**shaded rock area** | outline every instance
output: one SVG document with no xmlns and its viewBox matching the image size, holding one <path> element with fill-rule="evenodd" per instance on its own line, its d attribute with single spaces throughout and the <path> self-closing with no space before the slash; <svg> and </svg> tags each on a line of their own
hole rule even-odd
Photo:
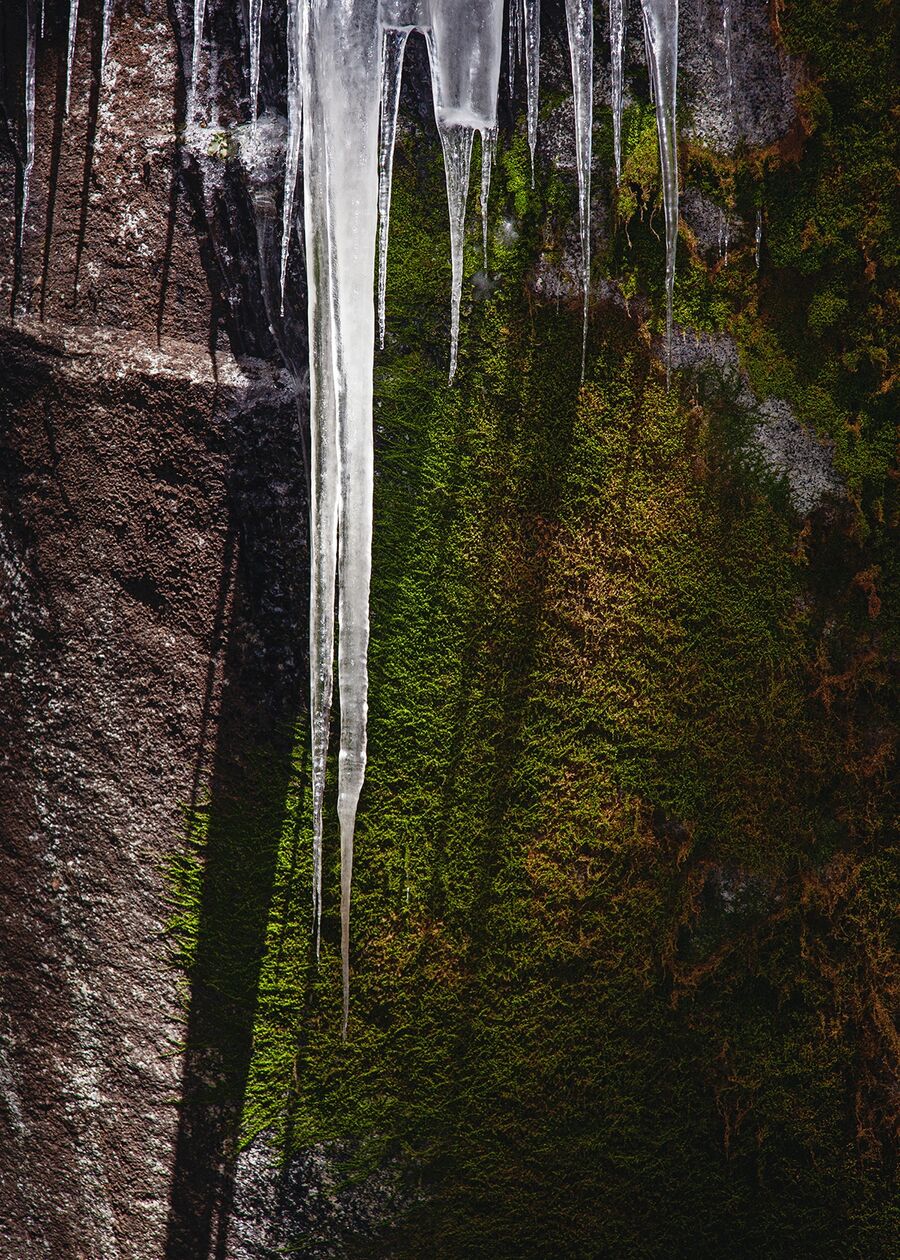
<svg viewBox="0 0 900 1260">
<path fill-rule="evenodd" d="M 187 1008 L 168 957 L 166 860 L 180 842 L 185 808 L 237 794 L 246 747 L 285 746 L 303 693 L 305 646 L 306 503 L 302 380 L 287 370 L 272 341 L 259 275 L 253 196 L 219 157 L 192 153 L 178 129 L 184 93 L 170 11 L 159 2 L 117 6 L 102 91 L 98 90 L 99 4 L 81 4 L 70 115 L 62 115 L 67 6 L 48 4 L 37 68 L 36 155 L 21 257 L 14 257 L 23 50 L 14 5 L 4 9 L 6 142 L 0 156 L 0 300 L 16 319 L 0 332 L 0 549 L 3 940 L 0 1254 L 18 1259 L 108 1260 L 205 1256 L 226 1183 L 237 1118 L 197 1102 L 198 1080 L 229 1075 L 239 1097 L 240 1060 L 211 1067 L 197 1047 L 220 999 L 195 995 Z"/>
</svg>

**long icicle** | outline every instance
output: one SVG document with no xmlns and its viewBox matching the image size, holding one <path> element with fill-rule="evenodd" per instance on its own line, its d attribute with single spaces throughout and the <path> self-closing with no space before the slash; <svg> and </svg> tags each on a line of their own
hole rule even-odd
<svg viewBox="0 0 900 1260">
<path fill-rule="evenodd" d="M 205 0 L 194 0 L 193 15 L 193 32 L 192 53 L 189 115 L 193 115 L 196 98 L 196 93 L 198 84 L 200 60 L 202 49 L 203 32 L 205 16 Z"/>
<path fill-rule="evenodd" d="M 449 381 L 453 380 L 457 369 L 461 298 L 464 262 L 465 217 L 470 178 L 470 170 L 474 131 L 473 127 L 463 124 L 438 121 L 438 126 L 443 152 L 450 221 L 451 259 L 451 346 L 449 372 Z"/>
<path fill-rule="evenodd" d="M 585 373 L 590 282 L 590 252 L 591 218 L 590 213 L 593 110 L 593 0 L 566 0 L 566 15 L 572 70 L 579 194 L 579 213 L 582 256 L 583 313 L 582 362 L 581 371 L 582 381 Z"/>
<path fill-rule="evenodd" d="M 383 56 L 379 156 L 379 184 L 378 199 L 379 221 L 378 278 L 378 324 L 379 346 L 384 348 L 385 338 L 386 290 L 393 158 L 396 136 L 398 110 L 404 58 L 409 28 L 385 30 L 383 38 Z"/>
<path fill-rule="evenodd" d="M 287 53 L 288 69 L 287 102 L 288 125 L 285 155 L 285 176 L 283 198 L 280 279 L 280 313 L 284 318 L 286 285 L 294 218 L 294 206 L 303 130 L 303 96 L 301 78 L 301 66 L 303 54 L 305 6 L 289 2 L 287 10 Z"/>
<path fill-rule="evenodd" d="M 258 105 L 260 66 L 260 49 L 262 6 L 262 0 L 250 0 L 249 16 L 250 20 L 250 100 L 251 116 L 255 120 L 258 114 Z"/>
<path fill-rule="evenodd" d="M 102 0 L 101 17 L 101 36 L 99 70 L 99 82 L 102 87 L 109 44 L 113 0 Z"/>
<path fill-rule="evenodd" d="M 525 45 L 527 94 L 527 134 L 531 159 L 532 187 L 534 186 L 539 104 L 539 80 L 541 32 L 540 21 L 540 0 L 524 0 Z"/>
<path fill-rule="evenodd" d="M 514 94 L 516 69 L 519 58 L 520 41 L 521 7 L 522 0 L 508 0 L 507 76 L 508 80 L 508 94 L 511 105 Z"/>
<path fill-rule="evenodd" d="M 349 1013 L 349 919 L 355 821 L 365 771 L 373 477 L 373 364 L 375 329 L 374 296 L 378 190 L 378 119 L 381 91 L 381 40 L 376 7 L 366 0 L 307 0 L 301 72 L 304 122 L 305 223 L 309 298 L 312 460 L 312 530 L 310 636 L 314 835 L 314 911 L 321 914 L 322 818 L 333 675 L 335 586 L 338 599 L 338 676 L 341 716 L 338 774 L 338 810 L 341 838 L 341 958 L 343 1001 L 342 1035 L 346 1036 Z"/>
<path fill-rule="evenodd" d="M 70 0 L 67 45 L 67 52 L 64 113 L 67 117 L 70 107 L 71 89 L 76 41 L 79 0 Z"/>
<path fill-rule="evenodd" d="M 648 62 L 656 111 L 666 235 L 666 355 L 667 383 L 670 373 L 672 331 L 673 327 L 673 298 L 678 231 L 678 163 L 676 121 L 678 50 L 678 0 L 642 0 L 642 6 Z"/>
<path fill-rule="evenodd" d="M 495 158 L 497 138 L 497 131 L 496 127 L 481 129 L 481 204 L 484 270 L 488 271 L 489 198 L 493 165 Z"/>
<path fill-rule="evenodd" d="M 627 15 L 624 0 L 609 0 L 610 45 L 611 49 L 611 77 L 614 145 L 614 158 L 617 187 L 621 182 L 622 152 L 621 140 L 624 90 L 624 52 Z"/>
<path fill-rule="evenodd" d="M 22 180 L 21 197 L 17 212 L 16 241 L 20 257 L 24 246 L 24 231 L 29 200 L 31 176 L 34 162 L 35 138 L 35 92 L 37 25 L 35 11 L 35 0 L 26 0 L 25 16 L 26 28 L 24 101 L 25 132 L 22 159 Z"/>
</svg>

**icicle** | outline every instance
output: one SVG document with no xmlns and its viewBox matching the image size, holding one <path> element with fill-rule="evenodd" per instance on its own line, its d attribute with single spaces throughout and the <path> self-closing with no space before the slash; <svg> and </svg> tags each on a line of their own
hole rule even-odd
<svg viewBox="0 0 900 1260">
<path fill-rule="evenodd" d="M 534 186 L 539 102 L 539 74 L 540 52 L 540 0 L 524 0 L 526 74 L 527 84 L 527 134 L 531 158 L 532 186 Z"/>
<path fill-rule="evenodd" d="M 386 288 L 393 158 L 404 55 L 410 29 L 389 29 L 384 32 L 381 107 L 378 208 L 379 212 L 378 301 L 379 346 L 384 347 L 385 331 Z"/>
<path fill-rule="evenodd" d="M 287 50 L 288 68 L 287 103 L 288 127 L 285 154 L 285 176 L 283 196 L 280 283 L 280 314 L 284 317 L 285 294 L 293 224 L 294 201 L 298 174 L 303 125 L 303 97 L 301 81 L 301 63 L 303 56 L 305 5 L 289 1 L 287 11 Z"/>
<path fill-rule="evenodd" d="M 495 158 L 497 135 L 497 127 L 481 129 L 482 162 L 481 181 L 481 203 L 484 270 L 488 271 L 488 245 L 489 223 L 488 207 L 493 163 Z"/>
<path fill-rule="evenodd" d="M 502 42 L 503 0 L 483 0 L 474 12 L 469 9 L 468 0 L 445 0 L 444 4 L 432 6 L 431 25 L 426 31 L 437 125 L 443 149 L 450 221 L 452 282 L 450 381 L 454 377 L 457 365 L 459 326 L 463 270 L 465 212 L 468 194 L 474 130 L 495 129 Z"/>
<path fill-rule="evenodd" d="M 367 670 L 373 481 L 373 432 L 372 371 L 375 331 L 374 291 L 378 196 L 378 121 L 381 93 L 381 34 L 376 3 L 360 0 L 337 4 L 330 0 L 290 0 L 302 10 L 294 16 L 301 28 L 306 239 L 309 298 L 312 463 L 310 644 L 314 830 L 314 913 L 321 914 L 322 815 L 333 671 L 335 582 L 338 594 L 338 676 L 341 716 L 337 798 L 341 837 L 341 941 L 344 1036 L 349 1015 L 349 919 L 355 819 L 366 763 Z"/>
<path fill-rule="evenodd" d="M 732 54 L 732 34 L 731 5 L 730 0 L 723 0 L 723 31 L 725 54 L 726 73 L 727 79 L 729 108 L 733 109 L 734 88 Z"/>
<path fill-rule="evenodd" d="M 450 221 L 452 287 L 451 298 L 451 344 L 449 380 L 453 380 L 457 368 L 460 313 L 464 258 L 465 214 L 468 195 L 474 128 L 460 124 L 438 123 L 443 152 Z"/>
<path fill-rule="evenodd" d="M 676 120 L 678 37 L 678 0 L 641 0 L 649 69 L 656 110 L 666 234 L 666 347 L 667 381 L 669 374 L 673 315 L 672 311 L 678 227 L 678 174 Z"/>
<path fill-rule="evenodd" d="M 624 51 L 626 28 L 626 12 L 624 0 L 609 0 L 609 12 L 611 55 L 611 67 L 614 149 L 614 157 L 617 187 L 621 182 L 621 134 L 623 111 L 624 81 Z"/>
<path fill-rule="evenodd" d="M 29 199 L 31 176 L 34 162 L 36 41 L 35 0 L 26 0 L 25 18 L 26 22 L 25 76 L 24 95 L 25 135 L 22 158 L 22 186 L 21 199 L 18 209 L 16 239 L 20 256 L 24 245 L 24 231 Z"/>
<path fill-rule="evenodd" d="M 200 59 L 202 50 L 203 30 L 205 15 L 205 0 L 194 0 L 193 23 L 192 68 L 191 76 L 189 113 L 193 114 L 198 83 Z M 294 4 L 294 0 L 289 1 Z"/>
<path fill-rule="evenodd" d="M 40 38 L 43 39 L 45 31 L 45 6 L 46 0 L 40 0 L 40 22 L 39 26 Z"/>
<path fill-rule="evenodd" d="M 70 0 L 67 49 L 67 62 L 65 88 L 65 103 L 64 114 L 68 116 L 70 106 L 71 88 L 74 60 L 77 27 L 79 0 Z"/>
<path fill-rule="evenodd" d="M 113 0 L 102 0 L 101 19 L 101 42 L 100 49 L 99 82 L 102 87 L 110 35 L 111 15 Z"/>
<path fill-rule="evenodd" d="M 520 7 L 522 0 L 509 0 L 508 25 L 508 54 L 507 61 L 509 99 L 511 103 L 514 95 L 516 65 L 520 56 L 520 30 L 521 18 Z"/>
<path fill-rule="evenodd" d="M 258 103 L 260 68 L 260 40 L 261 34 L 262 0 L 250 0 L 250 101 L 251 115 L 254 120 L 258 117 Z"/>
<path fill-rule="evenodd" d="M 572 69 L 579 193 L 579 212 L 582 255 L 582 279 L 584 295 L 582 357 L 582 381 L 585 369 L 590 278 L 590 210 L 593 112 L 593 0 L 566 0 L 566 16 Z"/>
<path fill-rule="evenodd" d="M 763 221 L 762 210 L 757 210 L 755 236 L 755 260 L 756 270 L 759 271 L 761 262 L 761 252 L 763 229 Z"/>
</svg>

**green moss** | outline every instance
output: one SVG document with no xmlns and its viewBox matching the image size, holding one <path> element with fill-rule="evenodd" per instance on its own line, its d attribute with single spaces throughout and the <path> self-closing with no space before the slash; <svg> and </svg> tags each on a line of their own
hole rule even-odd
<svg viewBox="0 0 900 1260">
<path fill-rule="evenodd" d="M 805 103 L 812 131 L 802 156 L 770 155 L 762 185 L 757 154 L 726 163 L 688 155 L 724 204 L 766 205 L 767 258 L 760 282 L 748 246 L 726 271 L 707 268 L 682 241 L 676 299 L 682 323 L 735 334 L 754 390 L 791 399 L 803 419 L 830 440 L 857 502 L 803 523 L 759 457 L 737 383 L 705 373 L 666 384 L 640 321 L 611 303 L 592 312 L 587 379 L 579 391 L 580 307 L 542 307 L 530 287 L 536 255 L 554 264 L 575 211 L 574 190 L 556 179 L 531 191 L 527 149 L 520 135 L 502 154 L 492 194 L 491 271 L 498 286 L 478 299 L 468 282 L 481 264 L 474 190 L 458 381 L 446 386 L 449 267 L 441 168 L 431 139 L 411 137 L 397 157 L 388 292 L 388 347 L 376 364 L 377 461 L 369 768 L 358 828 L 353 917 L 353 994 L 349 1042 L 340 1042 L 336 841 L 331 784 L 322 959 L 316 968 L 309 949 L 309 804 L 304 732 L 277 775 L 262 754 L 235 812 L 211 806 L 191 824 L 198 843 L 213 829 L 223 884 L 188 861 L 177 869 L 184 959 L 192 977 L 246 1001 L 252 980 L 252 1053 L 240 1087 L 245 1139 L 266 1128 L 288 1153 L 316 1141 L 354 1141 L 353 1176 L 389 1162 L 405 1181 L 405 1212 L 379 1240 L 340 1238 L 343 1254 L 448 1257 L 785 1257 L 829 1255 L 889 1260 L 898 1228 L 890 1160 L 892 925 L 898 870 L 887 847 L 892 720 L 885 662 L 897 593 L 897 553 L 889 546 L 885 383 L 873 352 L 891 333 L 865 328 L 866 312 L 887 301 L 886 254 L 865 279 L 882 212 L 847 190 L 840 154 L 882 169 L 885 117 L 876 100 L 858 137 L 881 45 L 870 29 L 851 39 L 849 6 L 786 6 L 781 21 L 791 49 L 820 56 L 824 79 Z M 633 108 L 626 119 L 626 178 L 615 236 L 598 266 L 621 270 L 623 290 L 661 298 L 662 245 L 653 232 L 656 149 L 651 111 Z M 240 924 L 264 923 L 255 966 L 240 963 Z M 223 908 L 215 941 L 196 954 L 210 900 Z M 827 61 L 846 39 L 848 64 Z"/>
</svg>

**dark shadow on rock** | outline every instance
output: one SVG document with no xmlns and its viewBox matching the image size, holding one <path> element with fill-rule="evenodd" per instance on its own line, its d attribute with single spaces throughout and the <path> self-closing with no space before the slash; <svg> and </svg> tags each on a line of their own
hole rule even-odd
<svg viewBox="0 0 900 1260">
<path fill-rule="evenodd" d="M 285 478 L 285 469 L 301 467 L 293 407 L 256 407 L 251 414 L 235 420 L 236 440 L 230 484 L 230 542 L 226 544 L 223 577 L 207 682 L 206 715 L 214 708 L 215 649 L 225 625 L 221 695 L 207 806 L 199 806 L 205 838 L 197 936 L 191 969 L 180 1109 L 165 1260 L 205 1260 L 226 1255 L 238 1135 L 253 1046 L 253 1028 L 287 794 L 294 774 L 292 756 L 305 676 L 306 506 L 297 490 L 302 478 Z"/>
</svg>

